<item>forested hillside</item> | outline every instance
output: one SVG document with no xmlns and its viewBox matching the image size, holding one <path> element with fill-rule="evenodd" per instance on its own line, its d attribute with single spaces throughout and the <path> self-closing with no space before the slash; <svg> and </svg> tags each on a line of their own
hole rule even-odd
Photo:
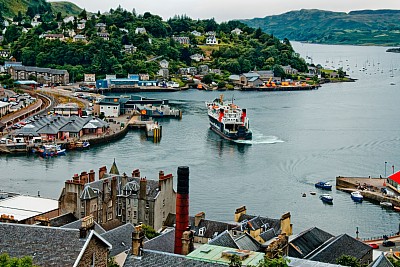
<svg viewBox="0 0 400 267">
<path fill-rule="evenodd" d="M 378 10 L 374 11 L 370 10 L 352 11 L 348 13 L 317 10 L 300 10 L 298 11 L 291 11 L 280 15 L 268 16 L 264 18 L 257 18 L 240 21 L 251 27 L 257 28 L 259 27 L 265 32 L 281 38 L 286 38 L 293 40 L 316 43 L 337 44 L 374 45 L 400 45 L 400 10 Z"/>
</svg>

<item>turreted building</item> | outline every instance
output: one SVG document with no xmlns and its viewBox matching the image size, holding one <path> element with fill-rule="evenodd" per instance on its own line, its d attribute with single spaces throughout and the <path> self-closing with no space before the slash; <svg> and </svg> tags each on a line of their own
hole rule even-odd
<svg viewBox="0 0 400 267">
<path fill-rule="evenodd" d="M 73 214 L 78 218 L 82 218 L 89 215 L 93 215 L 95 221 L 106 229 L 111 229 L 128 222 L 137 225 L 143 223 L 151 226 L 157 230 L 161 228 L 166 218 L 169 213 L 175 213 L 176 194 L 173 188 L 173 178 L 172 174 L 164 175 L 163 171 L 159 172 L 158 180 L 149 180 L 145 177 L 141 177 L 140 170 L 134 170 L 129 178 L 124 172 L 121 176 L 114 161 L 109 174 L 105 166 L 99 169 L 98 181 L 95 178 L 95 173 L 92 169 L 89 173 L 83 171 L 80 175 L 76 174 L 71 179 L 66 181 L 59 200 L 59 206 L 62 214 L 69 213 Z"/>
</svg>

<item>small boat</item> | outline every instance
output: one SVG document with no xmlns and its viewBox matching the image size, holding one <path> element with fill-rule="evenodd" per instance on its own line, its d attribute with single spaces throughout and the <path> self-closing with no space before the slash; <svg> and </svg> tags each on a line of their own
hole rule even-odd
<svg viewBox="0 0 400 267">
<path fill-rule="evenodd" d="M 390 202 L 380 202 L 380 206 L 388 208 L 392 208 L 393 206 L 394 205 Z"/>
<path fill-rule="evenodd" d="M 320 196 L 320 198 L 322 201 L 323 202 L 329 204 L 333 204 L 333 197 L 329 194 L 324 194 Z"/>
<path fill-rule="evenodd" d="M 306 193 L 304 193 L 303 192 L 302 197 L 306 197 Z"/>
<path fill-rule="evenodd" d="M 57 155 L 66 155 L 66 149 L 57 149 L 56 152 Z"/>
<path fill-rule="evenodd" d="M 391 82 L 390 85 L 395 85 L 395 83 L 393 82 Z"/>
<path fill-rule="evenodd" d="M 317 188 L 325 190 L 330 190 L 332 189 L 332 185 L 328 182 L 323 182 L 321 181 L 315 184 L 316 189 Z"/>
<path fill-rule="evenodd" d="M 400 212 L 400 206 L 393 206 L 393 210 L 399 212 Z"/>
<path fill-rule="evenodd" d="M 351 195 L 352 200 L 356 202 L 362 202 L 363 198 L 362 194 L 358 191 L 354 191 L 356 192 L 352 192 Z"/>
<path fill-rule="evenodd" d="M 312 191 L 311 193 L 310 191 L 310 195 L 316 195 L 316 192 Z"/>
</svg>

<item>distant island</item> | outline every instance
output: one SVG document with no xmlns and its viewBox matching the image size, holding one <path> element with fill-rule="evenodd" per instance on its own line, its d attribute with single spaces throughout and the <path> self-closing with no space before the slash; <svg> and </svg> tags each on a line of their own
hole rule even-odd
<svg viewBox="0 0 400 267">
<path fill-rule="evenodd" d="M 400 46 L 400 10 L 368 10 L 352 11 L 348 13 L 342 12 L 336 12 L 312 9 L 312 10 L 303 9 L 296 11 L 292 11 L 279 15 L 267 16 L 262 18 L 239 20 L 251 27 L 258 28 L 269 34 L 272 34 L 277 37 L 304 42 L 327 44 L 371 45 L 390 46 Z"/>
<path fill-rule="evenodd" d="M 390 48 L 386 50 L 386 52 L 399 53 L 400 53 L 400 48 Z"/>
</svg>

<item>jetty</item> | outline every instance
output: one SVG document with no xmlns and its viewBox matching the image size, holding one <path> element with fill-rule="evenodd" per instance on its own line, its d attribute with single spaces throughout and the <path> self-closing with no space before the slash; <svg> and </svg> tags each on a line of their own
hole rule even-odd
<svg viewBox="0 0 400 267">
<path fill-rule="evenodd" d="M 146 133 L 146 137 L 149 139 L 153 139 L 153 142 L 157 143 L 161 141 L 162 133 L 162 126 L 157 123 L 159 122 L 156 122 L 151 119 L 146 120 L 142 120 L 142 117 L 138 115 L 134 115 L 136 116 L 132 116 L 128 123 L 128 127 L 132 129 L 145 129 Z"/>
<path fill-rule="evenodd" d="M 392 203 L 393 207 L 400 207 L 400 196 L 396 191 L 392 194 L 387 194 L 385 188 L 390 187 L 386 178 L 381 178 L 359 177 L 347 177 L 338 176 L 336 179 L 336 189 L 349 193 L 356 191 L 360 191 L 364 198 L 372 201 L 379 202 L 388 202 Z"/>
</svg>

